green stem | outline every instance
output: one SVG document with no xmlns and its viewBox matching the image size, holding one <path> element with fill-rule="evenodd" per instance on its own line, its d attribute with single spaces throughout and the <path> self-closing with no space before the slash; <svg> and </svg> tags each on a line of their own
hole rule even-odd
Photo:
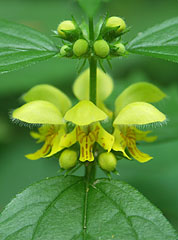
<svg viewBox="0 0 178 240">
<path fill-rule="evenodd" d="M 96 95 L 97 85 L 96 76 L 97 62 L 94 56 L 91 56 L 89 60 L 90 72 L 90 101 L 92 101 L 95 105 L 96 103 Z"/>
<path fill-rule="evenodd" d="M 83 222 L 84 228 L 84 240 L 86 239 L 87 218 L 88 197 L 89 188 L 91 183 L 95 180 L 95 176 L 96 170 L 95 161 L 91 162 L 87 162 L 85 166 L 85 183 L 86 181 L 85 190 L 85 199 L 84 218 L 84 224 Z M 95 104 L 96 104 L 96 100 L 97 84 L 96 74 L 97 68 L 97 61 L 93 53 L 92 52 L 89 58 L 90 79 L 90 101 L 91 101 Z M 92 47 L 93 45 L 94 39 L 94 35 L 93 18 L 90 18 L 89 21 L 89 31 L 90 43 Z"/>
<path fill-rule="evenodd" d="M 96 75 L 97 69 L 97 61 L 93 53 L 92 52 L 89 58 L 89 62 L 90 76 L 90 96 L 90 101 L 92 101 L 95 105 L 96 103 L 97 81 Z M 86 180 L 88 184 L 95 178 L 95 167 L 96 169 L 94 162 L 87 164 L 86 165 L 86 170 L 85 174 Z M 93 18 L 89 18 L 89 31 L 90 45 L 93 46 L 94 38 L 94 33 Z"/>
<path fill-rule="evenodd" d="M 89 59 L 90 75 L 90 101 L 91 101 L 95 104 L 96 104 L 96 100 L 97 84 L 96 76 L 97 66 L 97 62 L 95 57 L 92 52 L 91 55 Z M 94 39 L 94 31 L 93 22 L 93 18 L 90 18 L 89 21 L 89 35 L 91 46 L 93 45 Z"/>
</svg>

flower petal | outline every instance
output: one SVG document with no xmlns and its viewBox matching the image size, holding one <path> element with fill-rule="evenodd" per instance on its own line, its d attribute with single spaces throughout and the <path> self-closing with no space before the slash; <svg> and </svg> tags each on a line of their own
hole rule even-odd
<svg viewBox="0 0 178 240">
<path fill-rule="evenodd" d="M 37 85 L 32 88 L 26 93 L 22 96 L 25 102 L 29 102 L 38 100 L 42 100 L 50 102 L 54 104 L 60 111 L 63 115 L 64 115 L 67 110 L 71 107 L 71 102 L 69 98 L 61 91 L 55 87 L 47 84 L 39 84 L 41 85 Z"/>
<path fill-rule="evenodd" d="M 24 122 L 34 124 L 64 124 L 63 117 L 62 119 L 62 115 L 59 111 L 56 106 L 49 102 L 40 100 L 38 101 L 34 101 L 27 103 L 13 111 L 12 115 L 13 119 L 17 119 Z"/>
<path fill-rule="evenodd" d="M 150 83 L 144 82 L 140 82 L 131 85 L 122 92 L 117 98 L 115 102 L 115 113 L 116 115 L 127 105 L 133 102 L 145 102 L 152 103 L 157 102 L 161 100 L 166 96 L 159 88 L 154 85 Z"/>
<path fill-rule="evenodd" d="M 97 101 L 102 101 L 108 97 L 111 93 L 113 89 L 113 83 L 112 79 L 108 74 L 104 73 L 101 69 L 97 68 L 97 97 L 98 97 Z M 81 74 L 79 76 L 75 81 L 73 87 L 73 91 L 75 96 L 80 100 L 89 100 L 89 69 L 87 69 Z"/>
<path fill-rule="evenodd" d="M 148 134 L 152 132 L 153 131 L 142 131 L 136 128 L 133 128 L 134 134 L 135 132 L 136 140 L 137 141 L 141 141 L 150 142 L 154 142 L 157 138 L 157 136 L 147 136 Z"/>
<path fill-rule="evenodd" d="M 76 143 L 77 139 L 76 134 L 76 126 L 71 132 L 62 136 L 60 142 L 61 147 L 66 148 L 70 147 L 71 146 Z"/>
<path fill-rule="evenodd" d="M 52 145 L 50 153 L 45 156 L 45 157 L 49 157 L 55 154 L 60 151 L 65 147 L 63 145 L 62 147 L 61 141 L 62 135 L 63 137 L 66 133 L 64 128 L 61 128 L 58 132 L 53 139 L 51 143 L 51 147 Z"/>
<path fill-rule="evenodd" d="M 111 118 L 113 117 L 113 112 L 108 109 L 103 102 L 99 101 L 101 102 L 98 101 L 97 106 L 102 110 Z"/>
<path fill-rule="evenodd" d="M 93 131 L 97 137 L 96 136 L 96 140 L 100 145 L 102 147 L 109 152 L 111 151 L 114 141 L 114 136 L 110 134 L 98 123 L 94 125 L 94 127 Z"/>
<path fill-rule="evenodd" d="M 86 100 L 82 100 L 84 101 L 81 101 L 68 111 L 67 112 L 64 117 L 65 120 L 72 122 L 77 125 L 81 126 L 88 125 L 95 122 L 103 120 L 107 118 L 107 115 L 90 101 Z"/>
<path fill-rule="evenodd" d="M 89 135 L 80 136 L 78 139 L 80 146 L 80 156 L 79 160 L 83 162 L 87 161 L 91 161 L 90 162 L 94 160 L 93 151 L 93 145 L 95 142 L 95 138 L 93 137 L 91 132 L 90 131 Z"/>
<path fill-rule="evenodd" d="M 129 104 L 120 111 L 113 124 L 116 125 L 143 125 L 152 123 L 163 122 L 166 120 L 166 116 L 153 106 L 150 104 L 143 102 L 135 102 Z"/>
<path fill-rule="evenodd" d="M 142 152 L 137 148 L 136 143 L 133 139 L 132 140 L 128 140 L 128 142 L 127 146 L 130 154 L 133 158 L 142 163 L 146 162 L 152 159 L 152 158 L 154 158 L 149 155 Z"/>
<path fill-rule="evenodd" d="M 124 157 L 128 158 L 130 160 L 132 159 L 127 155 L 125 151 L 126 145 L 126 141 L 123 136 L 121 132 L 118 128 L 115 128 L 113 135 L 114 135 L 114 142 L 113 147 L 112 147 L 114 151 L 118 151 L 122 152 Z"/>
<path fill-rule="evenodd" d="M 51 147 L 50 142 L 48 139 L 44 144 L 41 149 L 38 150 L 34 153 L 25 155 L 25 157 L 31 160 L 35 160 L 39 159 L 43 157 L 49 152 Z"/>
</svg>

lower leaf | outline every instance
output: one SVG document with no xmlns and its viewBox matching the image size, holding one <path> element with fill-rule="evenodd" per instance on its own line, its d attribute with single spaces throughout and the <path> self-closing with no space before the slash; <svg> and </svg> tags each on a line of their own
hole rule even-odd
<svg viewBox="0 0 178 240">
<path fill-rule="evenodd" d="M 114 180 L 101 179 L 97 180 L 86 189 L 86 184 L 83 178 L 71 176 L 65 177 L 61 176 L 43 180 L 30 186 L 24 191 L 16 196 L 0 215 L 0 240 L 55 240 L 95 240 L 102 239 L 108 240 L 112 239 L 119 240 L 176 240 L 176 234 L 174 230 L 157 208 L 153 206 L 150 202 L 137 191 L 127 184 L 120 181 Z"/>
</svg>

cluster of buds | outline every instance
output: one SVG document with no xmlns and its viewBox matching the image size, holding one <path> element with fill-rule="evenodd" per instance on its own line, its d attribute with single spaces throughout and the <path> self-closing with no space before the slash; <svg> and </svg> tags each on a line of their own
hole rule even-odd
<svg viewBox="0 0 178 240">
<path fill-rule="evenodd" d="M 87 34 L 88 30 L 86 29 L 82 31 L 82 29 L 75 20 L 68 20 L 64 21 L 59 24 L 56 32 L 57 36 L 65 41 L 64 45 L 60 48 L 60 56 L 62 57 L 83 58 L 87 58 L 92 55 L 100 59 L 104 59 L 109 57 L 113 57 L 122 56 L 126 55 L 126 50 L 124 45 L 121 41 L 121 36 L 127 32 L 126 25 L 125 21 L 122 18 L 113 16 L 105 19 L 101 25 L 100 23 L 100 28 L 95 32 L 99 32 L 99 34 L 94 33 L 95 37 L 94 41 L 91 42 Z"/>
</svg>

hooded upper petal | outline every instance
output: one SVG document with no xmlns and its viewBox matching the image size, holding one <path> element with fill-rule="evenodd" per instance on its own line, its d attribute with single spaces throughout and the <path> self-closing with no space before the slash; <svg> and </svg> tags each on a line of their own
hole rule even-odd
<svg viewBox="0 0 178 240">
<path fill-rule="evenodd" d="M 150 83 L 144 82 L 140 82 L 131 85 L 122 92 L 117 98 L 115 102 L 115 112 L 116 116 L 127 104 L 134 102 L 147 102 L 152 103 L 157 102 L 161 100 L 166 96 L 159 88 L 154 85 Z"/>
<path fill-rule="evenodd" d="M 143 125 L 152 123 L 163 122 L 166 120 L 166 116 L 153 106 L 150 104 L 143 102 L 134 102 L 129 104 L 121 110 L 114 121 L 113 125 Z"/>
<path fill-rule="evenodd" d="M 102 101 L 106 99 L 111 93 L 113 89 L 113 83 L 112 79 L 108 74 L 104 73 L 101 69 L 97 68 L 97 101 Z M 73 87 L 73 91 L 76 97 L 80 100 L 89 100 L 89 68 L 79 75 L 79 76 L 75 81 Z"/>
<path fill-rule="evenodd" d="M 62 116 L 62 115 L 56 106 L 51 103 L 46 101 L 38 100 L 39 101 L 34 101 L 27 103 L 13 111 L 12 115 L 13 119 L 17 119 L 24 122 L 34 124 L 64 124 L 64 122 Z"/>
<path fill-rule="evenodd" d="M 26 93 L 24 94 L 22 98 L 23 98 L 25 102 L 29 102 L 38 100 L 42 100 L 50 102 L 56 106 L 63 115 L 64 115 L 67 110 L 72 106 L 70 99 L 61 91 L 55 87 L 47 84 L 39 84 L 41 85 L 37 85 L 32 88 Z"/>
<path fill-rule="evenodd" d="M 82 100 L 84 101 L 81 101 L 68 111 L 66 113 L 64 117 L 64 119 L 73 123 L 80 126 L 88 125 L 95 122 L 103 120 L 107 118 L 107 115 L 95 105 L 90 101 L 86 100 Z"/>
</svg>

